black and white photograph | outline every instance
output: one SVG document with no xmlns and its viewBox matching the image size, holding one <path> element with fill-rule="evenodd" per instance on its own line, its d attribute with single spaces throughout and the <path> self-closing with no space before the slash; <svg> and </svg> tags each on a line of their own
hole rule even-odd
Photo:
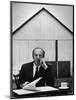
<svg viewBox="0 0 76 100">
<path fill-rule="evenodd" d="M 10 92 L 11 98 L 15 99 L 18 98 L 22 98 L 41 97 L 62 96 L 69 95 L 74 95 L 74 5 L 66 4 L 59 4 L 47 3 L 27 2 L 11 1 L 10 4 L 10 14 L 11 24 L 10 22 L 11 30 L 10 28 L 11 32 L 10 31 L 11 37 L 11 74 L 10 80 L 11 85 Z"/>
</svg>

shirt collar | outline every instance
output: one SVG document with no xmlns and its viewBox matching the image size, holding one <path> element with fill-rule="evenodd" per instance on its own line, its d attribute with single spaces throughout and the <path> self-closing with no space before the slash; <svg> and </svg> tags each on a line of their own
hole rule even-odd
<svg viewBox="0 0 76 100">
<path fill-rule="evenodd" d="M 35 67 L 37 67 L 35 63 L 33 63 L 33 67 L 37 68 Z M 38 71 L 40 68 L 40 64 L 38 67 Z"/>
</svg>

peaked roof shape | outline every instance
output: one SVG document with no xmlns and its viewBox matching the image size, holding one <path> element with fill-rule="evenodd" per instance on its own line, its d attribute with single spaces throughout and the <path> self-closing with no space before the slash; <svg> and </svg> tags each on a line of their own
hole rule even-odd
<svg viewBox="0 0 76 100">
<path fill-rule="evenodd" d="M 41 9 L 31 17 L 19 27 L 13 32 L 12 31 L 13 35 L 19 30 L 32 19 L 42 11 L 44 10 L 45 11 L 56 20 L 65 28 L 71 33 L 74 33 L 68 28 L 60 21 L 52 14 L 47 10 L 47 9 L 43 8 Z"/>
</svg>

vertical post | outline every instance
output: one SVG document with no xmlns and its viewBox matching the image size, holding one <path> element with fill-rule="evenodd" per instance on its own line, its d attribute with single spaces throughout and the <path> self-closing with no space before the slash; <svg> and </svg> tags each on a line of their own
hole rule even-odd
<svg viewBox="0 0 76 100">
<path fill-rule="evenodd" d="M 58 40 L 55 41 L 56 50 L 55 48 L 56 55 L 55 58 L 57 62 L 58 60 Z"/>
<path fill-rule="evenodd" d="M 55 51 L 56 57 L 55 55 L 55 60 L 57 64 L 57 79 L 58 77 L 58 40 L 55 40 Z"/>
</svg>

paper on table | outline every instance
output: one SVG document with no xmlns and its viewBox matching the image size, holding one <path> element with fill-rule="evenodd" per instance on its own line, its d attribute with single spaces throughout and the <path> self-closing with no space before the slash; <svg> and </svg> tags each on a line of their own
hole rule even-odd
<svg viewBox="0 0 76 100">
<path fill-rule="evenodd" d="M 19 95 L 29 94 L 34 93 L 36 92 L 34 91 L 32 91 L 20 89 L 18 90 L 14 90 L 12 91 Z"/>
<path fill-rule="evenodd" d="M 54 91 L 59 89 L 49 86 L 44 86 L 46 87 L 36 87 L 36 90 L 43 91 Z"/>
<path fill-rule="evenodd" d="M 19 95 L 31 94 L 34 93 L 43 92 L 47 91 L 45 92 L 52 91 L 57 91 L 58 89 L 53 87 L 47 86 L 45 87 L 37 87 L 33 90 L 38 90 L 36 91 L 24 90 L 25 89 L 14 90 L 12 91 Z"/>
<path fill-rule="evenodd" d="M 23 89 L 35 90 L 36 88 L 36 83 L 41 79 L 43 78 L 41 77 L 28 84 L 23 87 Z"/>
</svg>

